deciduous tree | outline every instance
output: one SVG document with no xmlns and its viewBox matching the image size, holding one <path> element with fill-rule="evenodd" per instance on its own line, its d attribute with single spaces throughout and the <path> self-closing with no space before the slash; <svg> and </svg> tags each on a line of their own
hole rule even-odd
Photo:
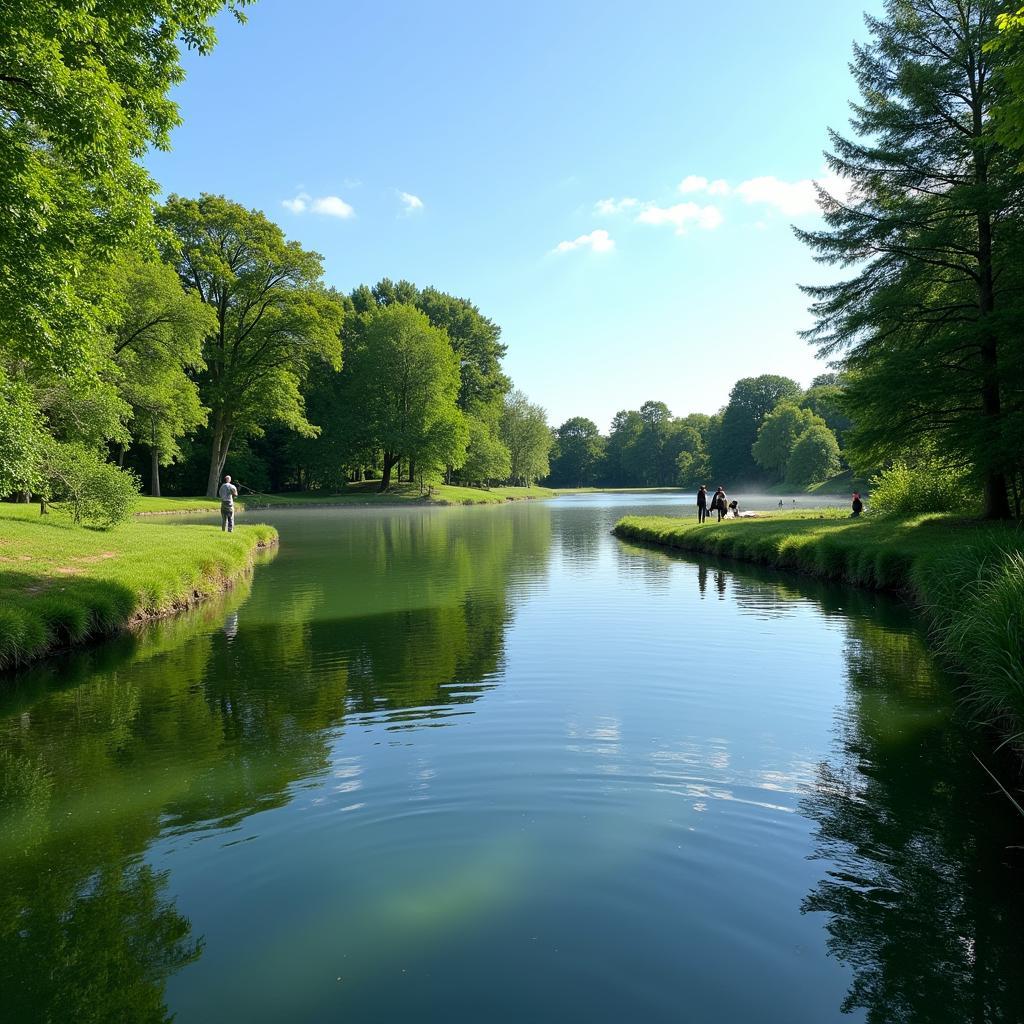
<svg viewBox="0 0 1024 1024">
<path fill-rule="evenodd" d="M 0 4 L 0 279 L 0 346 L 51 370 L 87 366 L 91 345 L 106 325 L 103 295 L 83 289 L 90 267 L 112 257 L 116 250 L 150 220 L 154 182 L 137 161 L 152 147 L 169 148 L 169 131 L 180 122 L 176 105 L 167 94 L 184 79 L 179 43 L 204 55 L 216 42 L 211 19 L 226 6 L 240 18 L 248 0 L 109 0 L 56 4 L 39 0 Z"/>
<path fill-rule="evenodd" d="M 410 305 L 395 303 L 376 310 L 369 318 L 359 344 L 350 351 L 348 373 L 348 396 L 354 418 L 361 423 L 361 441 L 382 451 L 383 468 L 380 491 L 390 487 L 391 473 L 401 458 L 413 464 L 412 476 L 418 461 L 434 467 L 461 462 L 466 450 L 467 428 L 457 404 L 460 383 L 458 359 L 444 331 L 432 326 L 425 315 Z"/>
<path fill-rule="evenodd" d="M 281 230 L 258 211 L 251 211 L 223 197 L 203 194 L 198 200 L 172 196 L 159 214 L 159 223 L 174 233 L 178 245 L 171 254 L 184 287 L 195 292 L 216 314 L 216 327 L 206 338 L 203 354 L 207 369 L 199 381 L 203 403 L 210 408 L 211 450 L 207 494 L 214 495 L 234 437 L 259 433 L 265 424 L 276 421 L 288 425 L 301 434 L 315 434 L 317 428 L 307 420 L 300 387 L 313 361 L 322 360 L 337 368 L 341 362 L 340 332 L 344 308 L 340 297 L 322 287 L 322 257 L 286 240 Z"/>
<path fill-rule="evenodd" d="M 530 486 L 550 472 L 548 456 L 552 445 L 552 441 L 545 410 L 538 405 L 531 403 L 523 392 L 515 390 L 507 396 L 500 424 L 501 438 L 509 451 L 510 461 L 510 479 L 513 484 Z"/>
</svg>

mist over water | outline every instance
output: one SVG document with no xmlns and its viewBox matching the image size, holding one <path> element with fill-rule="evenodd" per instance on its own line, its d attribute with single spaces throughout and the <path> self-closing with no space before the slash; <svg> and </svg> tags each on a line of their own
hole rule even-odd
<svg viewBox="0 0 1024 1024">
<path fill-rule="evenodd" d="M 1011 1021 L 1022 1016 L 1020 827 L 971 756 L 971 737 L 956 717 L 954 684 L 936 669 L 910 611 L 895 601 L 802 579 L 624 545 L 608 533 L 629 512 L 690 515 L 690 496 L 598 494 L 496 508 L 294 509 L 259 514 L 280 528 L 282 547 L 248 585 L 191 615 L 41 667 L 8 682 L 0 706 L 0 1007 L 8 1020 L 255 1021 L 359 1020 L 892 1022 Z M 777 507 L 779 497 L 729 493 L 746 509 Z"/>
</svg>

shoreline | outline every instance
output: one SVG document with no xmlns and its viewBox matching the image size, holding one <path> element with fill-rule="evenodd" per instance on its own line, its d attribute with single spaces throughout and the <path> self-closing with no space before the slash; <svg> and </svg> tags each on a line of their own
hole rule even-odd
<svg viewBox="0 0 1024 1024">
<path fill-rule="evenodd" d="M 1022 757 L 1021 725 L 1024 721 L 1024 531 L 1016 525 L 958 521 L 955 517 L 934 515 L 905 520 L 855 519 L 840 514 L 791 513 L 701 526 L 693 519 L 630 515 L 618 521 L 612 531 L 615 536 L 660 548 L 714 556 L 818 577 L 865 589 L 897 593 L 908 599 L 924 618 L 933 651 L 964 677 L 967 703 L 976 718 L 992 729 Z"/>
<path fill-rule="evenodd" d="M 20 671 L 49 657 L 104 640 L 193 608 L 204 601 L 228 591 L 254 571 L 259 557 L 275 550 L 280 543 L 276 529 L 264 524 L 245 525 L 227 537 L 217 527 L 203 525 L 175 526 L 134 521 L 110 531 L 89 531 L 60 521 L 10 516 L 0 519 L 0 560 L 0 683 L 10 682 Z"/>
</svg>

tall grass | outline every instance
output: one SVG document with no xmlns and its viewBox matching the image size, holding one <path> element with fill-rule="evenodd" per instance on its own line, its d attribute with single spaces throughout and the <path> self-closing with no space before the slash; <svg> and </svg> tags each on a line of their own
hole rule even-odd
<svg viewBox="0 0 1024 1024">
<path fill-rule="evenodd" d="M 968 703 L 979 717 L 1001 729 L 1009 737 L 1024 742 L 1024 530 L 1017 526 L 973 523 L 950 516 L 922 516 L 906 519 L 883 518 L 849 519 L 835 513 L 823 512 L 774 516 L 702 526 L 691 520 L 660 517 L 625 517 L 613 530 L 620 537 L 697 552 L 704 552 L 808 573 L 869 588 L 904 592 L 918 604 L 927 619 L 937 649 L 968 678 Z"/>
</svg>

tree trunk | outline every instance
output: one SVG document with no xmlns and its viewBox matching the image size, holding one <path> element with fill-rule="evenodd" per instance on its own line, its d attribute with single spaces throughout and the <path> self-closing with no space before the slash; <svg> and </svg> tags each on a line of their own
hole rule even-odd
<svg viewBox="0 0 1024 1024">
<path fill-rule="evenodd" d="M 122 444 L 118 446 L 117 465 L 119 469 L 123 469 L 126 452 L 126 446 Z"/>
<path fill-rule="evenodd" d="M 980 351 L 982 375 L 981 400 L 982 414 L 986 424 L 987 451 L 986 456 L 988 464 L 984 466 L 984 495 L 985 519 L 1007 519 L 1011 516 L 1006 475 L 1000 462 L 1004 456 L 997 340 L 996 334 L 990 329 L 984 332 Z M 994 313 L 994 293 L 992 269 L 992 242 L 990 217 L 984 215 L 979 217 L 980 267 L 979 305 L 983 323 Z"/>
<path fill-rule="evenodd" d="M 985 519 L 1009 519 L 1010 515 L 1007 480 L 1004 470 L 1003 425 L 1001 409 L 997 335 L 991 324 L 995 310 L 994 264 L 992 220 L 987 192 L 988 180 L 988 160 L 979 144 L 975 151 L 974 167 L 981 203 L 977 210 L 978 252 L 978 299 L 981 333 L 981 359 L 982 381 L 981 393 L 982 415 L 986 425 L 987 450 L 983 467 Z M 973 106 L 974 139 L 980 144 L 984 138 L 983 113 L 981 103 L 981 81 L 973 92 L 977 98 Z"/>
<path fill-rule="evenodd" d="M 154 497 L 161 497 L 160 480 L 160 450 L 154 447 L 151 450 L 151 480 L 150 495 Z"/>
<path fill-rule="evenodd" d="M 415 479 L 415 462 L 411 457 L 408 464 L 408 480 L 412 483 Z"/>
<path fill-rule="evenodd" d="M 391 471 L 398 461 L 398 456 L 385 451 L 383 458 L 383 469 L 379 491 L 383 492 L 387 491 L 390 485 Z"/>
<path fill-rule="evenodd" d="M 232 428 L 226 424 L 222 415 L 218 415 L 214 424 L 211 448 L 211 457 L 206 496 L 210 498 L 215 498 L 217 493 L 230 445 Z"/>
</svg>

